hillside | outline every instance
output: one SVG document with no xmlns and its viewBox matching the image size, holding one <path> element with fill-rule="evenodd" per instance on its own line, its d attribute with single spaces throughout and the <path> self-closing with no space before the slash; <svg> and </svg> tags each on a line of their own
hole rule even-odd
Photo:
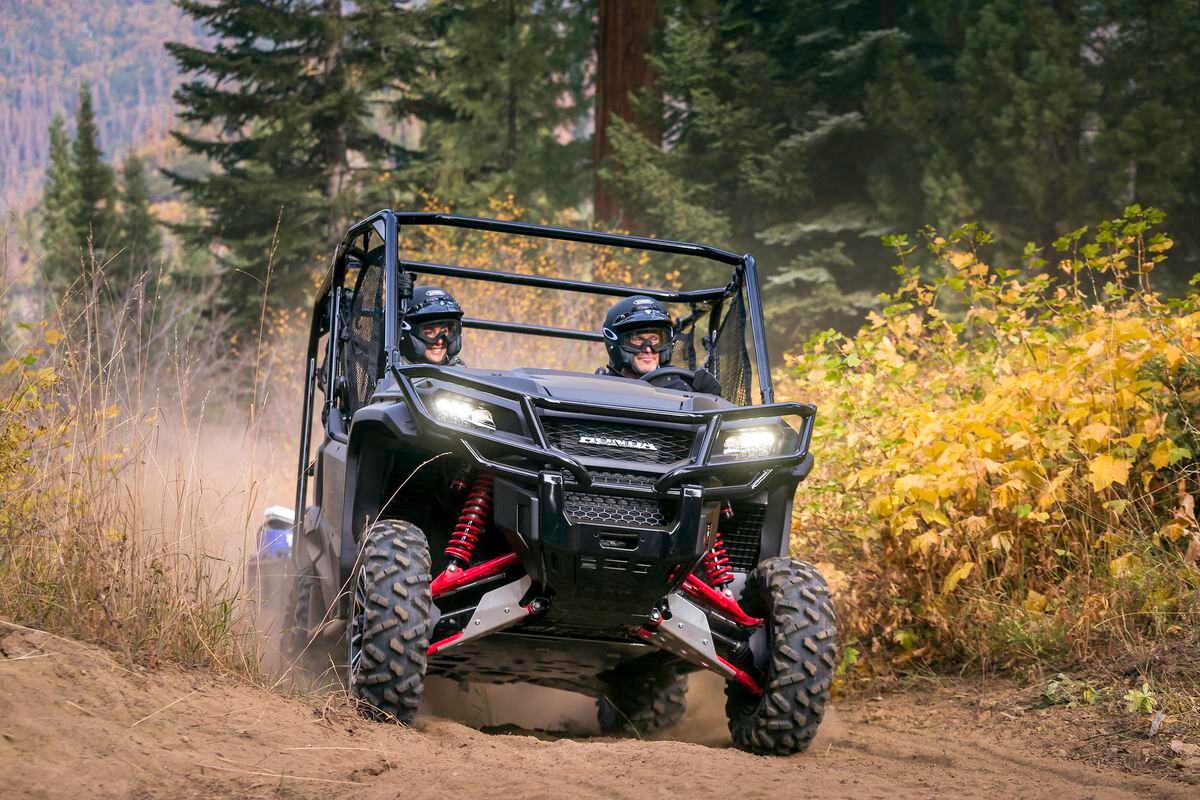
<svg viewBox="0 0 1200 800">
<path fill-rule="evenodd" d="M 121 154 L 130 145 L 164 137 L 171 126 L 174 113 L 171 95 L 177 80 L 174 64 L 163 48 L 163 41 L 196 41 L 196 29 L 169 0 L 95 0 L 83 6 L 63 0 L 22 0 L 4 3 L 0 24 L 0 209 L 22 211 L 34 201 L 43 176 L 48 150 L 48 125 L 55 112 L 71 118 L 80 84 L 86 81 L 92 84 L 101 134 L 101 145 L 110 159 Z"/>
</svg>

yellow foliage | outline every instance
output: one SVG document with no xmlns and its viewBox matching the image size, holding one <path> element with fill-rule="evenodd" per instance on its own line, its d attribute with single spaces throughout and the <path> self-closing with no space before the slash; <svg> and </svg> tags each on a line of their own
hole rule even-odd
<svg viewBox="0 0 1200 800">
<path fill-rule="evenodd" d="M 959 583 L 970 575 L 975 566 L 974 562 L 963 562 L 950 571 L 943 580 L 941 588 L 941 594 L 945 595 L 953 591 Z"/>
<path fill-rule="evenodd" d="M 977 255 L 987 236 L 971 226 L 928 241 L 936 268 L 901 265 L 901 289 L 852 336 L 830 332 L 814 337 L 779 376 L 781 396 L 817 405 L 816 470 L 796 498 L 793 552 L 835 562 L 846 575 L 844 607 L 850 635 L 888 649 L 901 631 L 918 635 L 931 658 L 963 653 L 988 640 L 998 656 L 1014 657 L 1012 620 L 1036 617 L 1061 651 L 1083 651 L 1094 638 L 1093 621 L 1121 606 L 1158 624 L 1155 610 L 1188 599 L 1199 609 L 1200 565 L 1184 561 L 1193 526 L 1177 516 L 1196 490 L 1191 464 L 1197 447 L 1190 422 L 1200 403 L 1200 296 L 1168 303 L 1148 288 L 1146 269 L 1162 258 L 1166 238 L 1148 233 L 1158 214 L 1132 207 L 1125 218 L 1101 225 L 1093 242 L 1084 244 L 1081 230 L 1055 244 L 1072 253 L 1066 268 L 1051 269 L 1038 260 L 1021 270 L 989 267 Z M 1110 595 L 1100 610 L 1095 594 L 1106 581 Z"/>
<path fill-rule="evenodd" d="M 1114 458 L 1110 455 L 1106 454 L 1097 457 L 1089 462 L 1089 475 L 1094 491 L 1099 492 L 1115 483 L 1123 486 L 1127 483 L 1131 462 Z"/>
<path fill-rule="evenodd" d="M 1030 589 L 1022 606 L 1028 611 L 1034 613 L 1040 613 L 1044 611 L 1047 605 L 1047 599 L 1045 595 L 1032 589 Z"/>
</svg>

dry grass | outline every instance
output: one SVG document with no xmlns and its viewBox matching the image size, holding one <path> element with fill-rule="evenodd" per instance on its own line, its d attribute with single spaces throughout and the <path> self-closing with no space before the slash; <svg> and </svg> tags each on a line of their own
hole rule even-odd
<svg viewBox="0 0 1200 800">
<path fill-rule="evenodd" d="M 155 298 L 144 298 L 141 285 L 121 291 L 105 282 L 103 265 L 94 265 L 68 295 L 43 311 L 26 276 L 0 288 L 0 492 L 0 620 L 107 646 L 127 662 L 205 665 L 252 675 L 259 668 L 251 609 L 244 600 L 242 562 L 269 478 L 259 470 L 272 467 L 263 446 L 270 439 L 260 420 L 227 398 L 240 396 L 234 386 L 213 380 L 231 369 L 219 323 L 203 319 L 203 297 L 168 296 L 169 287 L 158 286 Z"/>
</svg>

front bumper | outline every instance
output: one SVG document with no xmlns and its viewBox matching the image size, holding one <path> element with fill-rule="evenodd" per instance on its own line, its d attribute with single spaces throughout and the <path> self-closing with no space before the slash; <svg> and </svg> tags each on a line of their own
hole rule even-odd
<svg viewBox="0 0 1200 800">
<path fill-rule="evenodd" d="M 679 493 L 679 487 L 688 484 L 703 485 L 707 500 L 741 497 L 752 494 L 775 473 L 796 471 L 812 464 L 809 450 L 816 410 L 811 404 L 791 402 L 757 406 L 725 407 L 702 411 L 664 411 L 576 402 L 521 392 L 450 369 L 427 365 L 408 365 L 392 368 L 398 399 L 404 400 L 419 435 L 443 437 L 455 450 L 474 461 L 482 469 L 515 481 L 533 485 L 540 484 L 542 469 L 547 465 L 568 473 L 583 489 L 629 495 L 662 496 Z M 543 421 L 552 416 L 690 427 L 697 433 L 690 455 L 659 471 L 651 486 L 635 486 L 610 482 L 593 474 L 596 468 L 619 462 L 612 459 L 580 459 L 551 444 Z M 493 431 L 443 421 L 432 413 L 413 381 L 426 380 L 433 388 L 452 388 L 479 402 L 502 403 L 519 424 L 520 433 Z M 798 431 L 792 431 L 786 452 L 766 457 L 723 461 L 714 453 L 723 424 L 750 421 L 762 424 L 779 423 L 786 417 L 798 417 L 801 421 Z"/>
<path fill-rule="evenodd" d="M 402 400 L 422 445 L 445 447 L 497 476 L 494 487 L 494 520 L 519 558 L 524 571 L 553 594 L 552 611 L 536 624 L 551 632 L 616 635 L 642 624 L 655 603 L 679 586 L 713 544 L 717 531 L 726 531 L 719 514 L 723 502 L 759 498 L 765 514 L 767 491 L 774 487 L 771 525 L 786 531 L 792 489 L 812 464 L 808 449 L 815 411 L 809 404 L 792 403 L 695 411 L 661 411 L 579 403 L 520 392 L 453 370 L 415 364 L 395 369 L 396 387 L 390 399 L 385 391 L 376 398 Z M 553 431 L 564 424 L 633 425 L 651 436 L 659 427 L 688 442 L 683 449 L 671 450 L 664 445 L 656 463 L 643 452 L 602 456 L 595 448 L 581 447 L 584 454 L 565 450 L 572 437 L 553 439 Z M 779 424 L 787 432 L 784 453 L 736 462 L 713 457 L 724 423 L 748 421 Z M 449 389 L 505 414 L 506 430 L 492 431 L 444 421 L 431 412 L 428 401 L 435 392 Z M 760 559 L 758 538 L 747 543 L 746 570 Z M 799 431 L 780 424 L 783 417 L 799 417 Z M 754 524 L 768 525 L 760 515 Z"/>
</svg>

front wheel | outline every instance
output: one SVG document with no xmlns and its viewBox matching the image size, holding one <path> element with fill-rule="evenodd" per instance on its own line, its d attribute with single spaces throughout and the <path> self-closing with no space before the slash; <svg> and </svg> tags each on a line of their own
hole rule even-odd
<svg viewBox="0 0 1200 800">
<path fill-rule="evenodd" d="M 367 529 L 355 577 L 352 611 L 349 627 L 349 681 L 351 694 L 373 716 L 410 723 L 416 714 L 422 692 L 431 627 L 430 557 L 426 537 L 416 526 L 401 520 L 380 520 Z"/>
<path fill-rule="evenodd" d="M 763 693 L 757 696 L 738 683 L 727 683 L 727 714 L 732 739 L 736 747 L 756 753 L 786 755 L 804 750 L 815 736 L 828 701 L 835 667 L 836 628 L 829 590 L 822 575 L 810 564 L 786 557 L 766 560 L 749 575 L 741 604 L 748 614 L 764 617 L 768 644 L 766 663 L 751 671 L 763 686 Z"/>
</svg>

